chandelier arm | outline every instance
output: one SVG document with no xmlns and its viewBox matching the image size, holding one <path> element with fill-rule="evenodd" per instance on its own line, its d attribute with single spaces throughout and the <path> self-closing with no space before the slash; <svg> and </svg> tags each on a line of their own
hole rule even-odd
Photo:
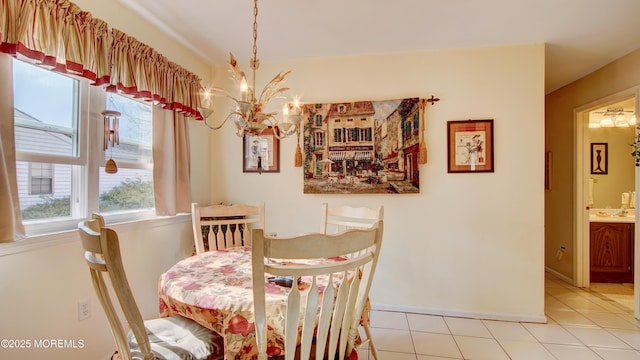
<svg viewBox="0 0 640 360">
<path fill-rule="evenodd" d="M 219 125 L 215 125 L 213 126 L 207 123 L 207 118 L 203 119 L 204 125 L 213 130 L 218 130 L 223 127 L 230 117 L 234 115 L 238 115 L 242 116 L 243 115 L 238 112 L 234 111 L 234 112 L 229 113 L 225 118 Z"/>
<path fill-rule="evenodd" d="M 278 140 L 282 140 L 295 133 L 295 131 L 288 131 L 280 130 L 280 127 L 278 126 L 279 131 L 274 131 L 274 135 Z M 278 135 L 278 133 L 282 134 L 284 135 Z M 292 129 L 294 127 L 296 127 L 292 125 Z"/>
<path fill-rule="evenodd" d="M 286 131 L 283 127 L 283 123 L 276 120 L 278 119 L 273 116 L 273 115 L 268 118 L 272 118 L 275 120 L 268 120 L 269 126 L 274 127 L 272 128 L 276 128 L 279 130 L 273 132 L 275 137 L 280 140 L 292 135 L 296 132 L 297 126 L 296 124 L 291 123 L 289 128 Z"/>
</svg>

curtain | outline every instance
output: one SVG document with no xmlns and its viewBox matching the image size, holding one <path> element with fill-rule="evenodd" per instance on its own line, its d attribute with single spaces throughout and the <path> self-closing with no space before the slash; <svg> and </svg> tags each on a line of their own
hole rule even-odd
<svg viewBox="0 0 640 360">
<path fill-rule="evenodd" d="M 18 195 L 16 175 L 16 162 L 14 141 L 13 110 L 13 99 L 12 92 L 0 97 L 0 112 L 0 155 L 0 215 L 0 242 L 10 242 L 21 239 L 25 236 L 25 231 L 22 223 L 21 214 L 18 201 Z M 8 56 L 0 55 L 0 88 L 11 88 L 12 84 L 12 59 Z"/>
<path fill-rule="evenodd" d="M 108 24 L 100 19 L 94 19 L 90 13 L 82 10 L 76 5 L 66 0 L 0 0 L 0 52 L 4 52 L 15 56 L 19 54 L 60 72 L 76 74 L 92 80 L 96 86 L 107 84 L 110 91 L 120 91 L 138 98 L 149 100 L 162 104 L 164 109 L 178 111 L 186 115 L 202 119 L 197 109 L 200 105 L 201 78 L 169 60 L 147 45 L 117 29 L 109 29 Z"/>
<path fill-rule="evenodd" d="M 197 109 L 200 104 L 200 97 L 201 79 L 196 75 L 168 60 L 152 48 L 117 29 L 112 29 L 113 44 L 112 49 L 112 69 L 109 91 L 121 91 L 134 97 L 153 101 L 164 109 L 177 111 L 187 116 L 199 117 Z"/>
<path fill-rule="evenodd" d="M 109 59 L 111 48 L 112 36 L 107 24 L 99 19 L 94 19 L 90 13 L 82 10 L 74 4 L 65 0 L 1 0 L 2 4 L 2 22 L 0 28 L 2 35 L 0 46 L 0 51 L 13 55 L 19 54 L 60 72 L 76 74 L 90 79 L 96 84 L 108 83 L 111 69 Z"/>
<path fill-rule="evenodd" d="M 107 22 L 97 19 L 68 0 L 0 0 L 0 51 L 15 56 L 21 55 L 56 71 L 75 74 L 90 79 L 94 85 L 107 85 L 107 90 L 120 91 L 135 97 L 152 101 L 168 111 L 154 111 L 154 173 L 156 205 L 159 215 L 173 215 L 177 213 L 190 211 L 189 164 L 189 143 L 187 117 L 202 119 L 197 109 L 200 105 L 201 78 L 169 60 L 152 48 L 119 30 L 109 28 Z M 0 152 L 0 203 L 3 215 L 13 206 L 18 213 L 11 219 L 0 219 L 0 229 L 15 227 L 15 234 L 24 234 L 17 205 L 15 179 L 15 149 L 13 143 L 13 121 L 0 120 L 2 127 Z M 13 114 L 0 114 L 7 119 L 13 119 Z M 6 237 L 4 233 L 0 233 L 0 241 Z M 11 97 L 3 97 L 4 101 L 9 101 Z"/>
<path fill-rule="evenodd" d="M 183 115 L 177 112 L 159 111 L 153 111 L 153 154 L 154 164 L 153 171 L 156 214 L 162 216 L 170 216 L 191 211 L 190 168 L 190 151 L 188 123 Z"/>
</svg>

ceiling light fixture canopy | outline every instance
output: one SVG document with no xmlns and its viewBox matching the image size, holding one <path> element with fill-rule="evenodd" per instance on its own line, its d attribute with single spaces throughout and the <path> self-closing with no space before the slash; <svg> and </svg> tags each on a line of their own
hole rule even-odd
<svg viewBox="0 0 640 360">
<path fill-rule="evenodd" d="M 283 120 L 278 119 L 278 112 L 264 112 L 270 100 L 287 92 L 290 88 L 282 86 L 286 77 L 291 71 L 277 74 L 263 89 L 258 99 L 255 92 L 256 71 L 259 67 L 260 62 L 257 56 L 257 19 L 258 13 L 257 0 L 254 0 L 253 43 L 253 55 L 249 62 L 252 73 L 252 83 L 249 87 L 245 73 L 241 71 L 233 54 L 230 54 L 229 71 L 231 77 L 238 85 L 240 89 L 240 99 L 236 98 L 229 92 L 221 88 L 213 87 L 205 89 L 202 102 L 202 106 L 198 108 L 204 120 L 205 125 L 214 130 L 220 129 L 229 119 L 233 119 L 237 129 L 236 135 L 242 137 L 246 134 L 260 134 L 269 127 L 273 128 L 275 136 L 280 139 L 296 133 L 302 120 L 302 111 L 297 99 L 292 103 L 285 104 L 283 111 Z M 219 125 L 213 125 L 207 124 L 207 118 L 213 113 L 211 98 L 212 93 L 222 94 L 234 102 L 234 108 Z"/>
</svg>

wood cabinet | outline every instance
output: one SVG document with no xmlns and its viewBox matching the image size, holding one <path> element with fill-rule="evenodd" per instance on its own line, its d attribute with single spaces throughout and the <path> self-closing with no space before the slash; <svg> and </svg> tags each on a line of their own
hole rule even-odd
<svg viewBox="0 0 640 360">
<path fill-rule="evenodd" d="M 634 238 L 634 223 L 620 223 L 590 222 L 590 272 L 591 282 L 633 283 L 633 260 Z"/>
</svg>

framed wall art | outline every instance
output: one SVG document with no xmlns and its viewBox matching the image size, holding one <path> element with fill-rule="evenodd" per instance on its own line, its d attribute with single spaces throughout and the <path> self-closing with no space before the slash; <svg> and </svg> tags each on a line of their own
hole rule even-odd
<svg viewBox="0 0 640 360">
<path fill-rule="evenodd" d="M 352 101 L 332 103 L 318 103 L 302 105 L 304 118 L 301 130 L 304 151 L 303 160 L 304 194 L 406 194 L 419 193 L 420 108 L 419 98 L 411 98 L 376 101 Z"/>
<path fill-rule="evenodd" d="M 448 173 L 454 173 L 483 172 L 494 172 L 493 126 L 493 119 L 488 120 L 471 120 L 447 121 L 448 167 Z"/>
<path fill-rule="evenodd" d="M 608 174 L 608 143 L 591 143 L 591 174 Z"/>
<path fill-rule="evenodd" d="M 275 136 L 272 128 L 268 128 L 258 135 L 245 134 L 243 144 L 243 172 L 274 172 L 276 173 L 280 171 L 279 157 L 279 140 Z"/>
</svg>

